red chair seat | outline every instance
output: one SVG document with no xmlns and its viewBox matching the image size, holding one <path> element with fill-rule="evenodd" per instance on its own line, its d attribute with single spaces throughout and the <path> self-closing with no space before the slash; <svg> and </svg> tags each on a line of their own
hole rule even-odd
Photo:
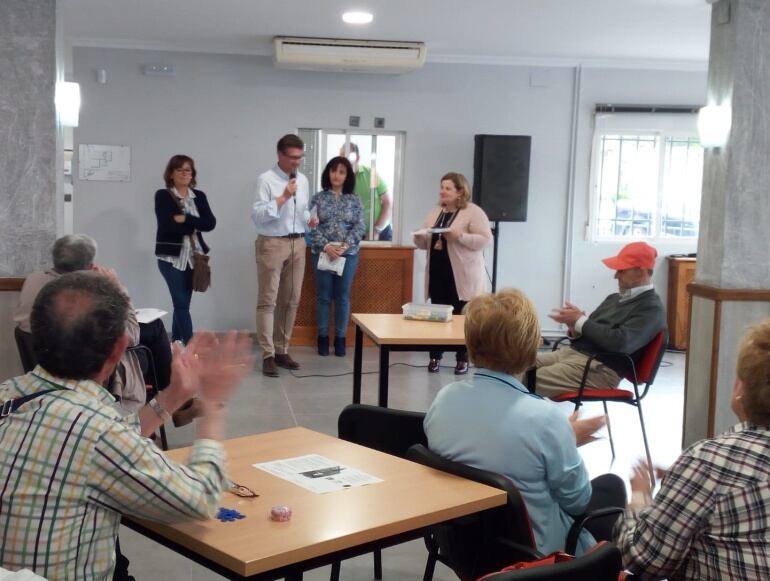
<svg viewBox="0 0 770 581">
<path fill-rule="evenodd" d="M 583 391 L 582 401 L 605 400 L 634 400 L 634 394 L 632 391 L 623 389 L 590 389 L 588 388 Z M 556 402 L 573 401 L 578 398 L 578 391 L 553 396 L 551 399 Z"/>
</svg>

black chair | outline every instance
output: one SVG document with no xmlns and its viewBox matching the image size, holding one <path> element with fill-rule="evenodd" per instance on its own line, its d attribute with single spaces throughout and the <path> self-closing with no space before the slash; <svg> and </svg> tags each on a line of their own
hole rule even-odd
<svg viewBox="0 0 770 581">
<path fill-rule="evenodd" d="M 507 505 L 431 527 L 425 538 L 428 555 L 423 581 L 430 581 L 434 574 L 436 562 L 440 561 L 452 569 L 461 580 L 472 580 L 490 572 L 497 571 L 515 562 L 542 558 L 536 547 L 528 511 L 519 491 L 510 479 L 500 474 L 475 468 L 443 458 L 422 445 L 415 445 L 408 450 L 407 458 L 424 465 L 503 490 L 507 493 Z M 574 554 L 580 532 L 584 526 L 590 530 L 589 521 L 622 513 L 623 507 L 599 509 L 577 517 L 568 534 L 565 544 L 565 551 Z"/>
<path fill-rule="evenodd" d="M 424 413 L 360 404 L 350 404 L 343 409 L 338 418 L 338 435 L 341 439 L 399 457 L 404 458 L 410 447 L 416 444 L 428 445 L 423 427 Z M 373 552 L 374 558 L 374 575 L 376 579 L 382 579 L 381 551 L 378 549 Z M 338 581 L 341 564 L 337 562 L 332 565 L 331 580 Z"/>
<path fill-rule="evenodd" d="M 619 576 L 623 569 L 620 550 L 613 543 L 601 542 L 584 555 L 569 561 L 532 568 L 498 573 L 485 577 L 484 581 L 618 581 Z"/>
<path fill-rule="evenodd" d="M 14 331 L 14 335 L 17 347 L 24 372 L 28 373 L 33 370 L 37 363 L 32 346 L 32 337 L 31 333 L 23 331 L 19 327 L 15 327 Z"/>
<path fill-rule="evenodd" d="M 153 355 L 151 350 L 147 346 L 140 344 L 126 348 L 126 352 L 132 352 L 138 355 L 140 354 L 145 357 L 148 366 L 151 373 L 152 380 L 152 384 L 145 384 L 146 392 L 146 401 L 149 401 L 156 397 L 159 391 L 159 384 L 157 372 Z M 162 423 L 158 430 L 162 450 L 168 450 L 168 445 L 165 427 Z"/>
</svg>

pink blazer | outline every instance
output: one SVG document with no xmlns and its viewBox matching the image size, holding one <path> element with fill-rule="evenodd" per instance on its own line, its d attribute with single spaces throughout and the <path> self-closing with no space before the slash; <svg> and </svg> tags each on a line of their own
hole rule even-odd
<svg viewBox="0 0 770 581">
<path fill-rule="evenodd" d="M 466 301 L 488 290 L 483 253 L 483 249 L 492 243 L 492 234 L 488 218 L 483 210 L 478 206 L 470 202 L 467 206 L 460 210 L 451 226 L 452 230 L 458 230 L 462 233 L 457 241 L 449 241 L 445 240 L 458 294 L 460 300 Z M 427 250 L 431 239 L 431 234 L 415 234 L 413 238 L 414 244 L 419 248 Z M 440 205 L 430 212 L 422 224 L 422 228 L 429 228 L 433 226 L 441 211 Z M 429 285 L 428 284 L 430 253 L 428 251 L 425 274 L 425 295 L 428 299 Z"/>
</svg>

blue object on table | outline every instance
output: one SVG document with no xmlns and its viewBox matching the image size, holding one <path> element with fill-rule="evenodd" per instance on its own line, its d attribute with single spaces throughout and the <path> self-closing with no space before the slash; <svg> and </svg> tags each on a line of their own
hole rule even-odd
<svg viewBox="0 0 770 581">
<path fill-rule="evenodd" d="M 236 510 L 220 507 L 217 513 L 216 518 L 223 522 L 230 522 L 241 519 L 245 518 L 245 515 Z"/>
</svg>

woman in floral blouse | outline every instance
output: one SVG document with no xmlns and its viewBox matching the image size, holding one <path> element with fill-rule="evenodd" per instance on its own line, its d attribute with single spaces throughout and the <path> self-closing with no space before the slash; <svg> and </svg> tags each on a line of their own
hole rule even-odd
<svg viewBox="0 0 770 581">
<path fill-rule="evenodd" d="M 311 211 L 317 212 L 319 223 L 310 236 L 317 293 L 316 314 L 318 330 L 318 354 L 324 356 L 329 355 L 329 322 L 331 300 L 335 303 L 334 327 L 335 331 L 334 347 L 335 355 L 342 357 L 346 352 L 345 338 L 350 314 L 350 292 L 359 257 L 359 244 L 365 233 L 363 206 L 355 191 L 355 174 L 349 161 L 343 157 L 335 157 L 326 165 L 321 180 L 323 190 L 314 195 L 310 202 Z M 326 258 L 332 267 L 337 260 L 345 259 L 341 275 L 323 267 Z M 318 268 L 320 259 L 322 268 Z"/>
</svg>

